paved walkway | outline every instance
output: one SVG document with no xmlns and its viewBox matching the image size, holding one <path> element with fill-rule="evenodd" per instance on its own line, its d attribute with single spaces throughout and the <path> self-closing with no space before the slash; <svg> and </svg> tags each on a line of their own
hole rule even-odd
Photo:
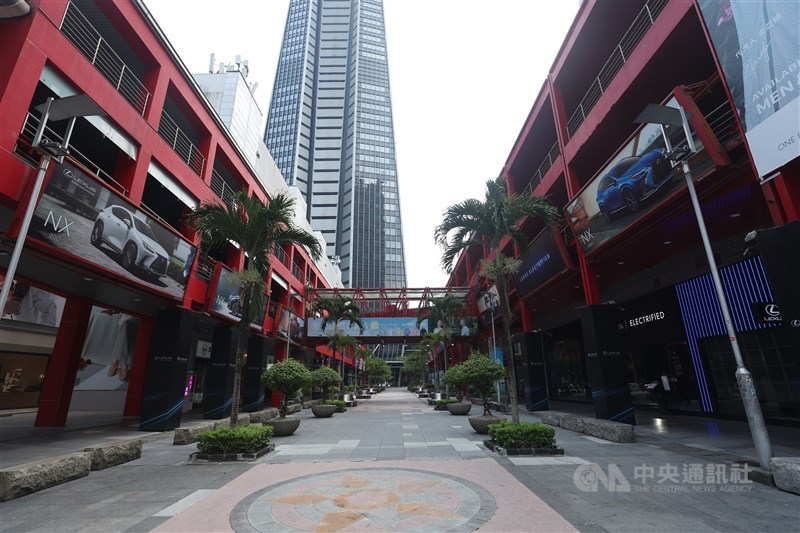
<svg viewBox="0 0 800 533">
<path fill-rule="evenodd" d="M 276 450 L 253 463 L 188 464 L 194 445 L 172 446 L 171 433 L 147 439 L 141 459 L 0 505 L 0 531 L 268 531 L 510 531 L 797 531 L 800 520 L 800 497 L 747 481 L 747 467 L 722 461 L 717 451 L 647 434 L 634 443 L 616 444 L 558 429 L 557 441 L 566 451 L 565 457 L 500 457 L 485 449 L 465 418 L 434 410 L 405 390 L 391 389 L 329 419 L 314 419 L 309 410 L 300 413 L 301 424 L 295 436 L 275 439 Z"/>
</svg>

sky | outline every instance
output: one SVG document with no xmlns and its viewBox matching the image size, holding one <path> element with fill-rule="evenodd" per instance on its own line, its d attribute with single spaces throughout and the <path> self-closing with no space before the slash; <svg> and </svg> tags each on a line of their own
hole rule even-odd
<svg viewBox="0 0 800 533">
<path fill-rule="evenodd" d="M 446 207 L 469 198 L 483 198 L 485 181 L 498 177 L 580 5 L 578 0 L 384 0 L 385 22 L 408 287 L 444 287 L 449 276 L 440 267 L 441 249 L 434 244 L 433 233 Z M 249 82 L 259 84 L 255 97 L 266 119 L 290 0 L 143 0 L 189 70 L 194 73 L 208 72 L 210 53 L 215 53 L 217 62 L 233 63 L 237 54 L 249 61 Z"/>
</svg>

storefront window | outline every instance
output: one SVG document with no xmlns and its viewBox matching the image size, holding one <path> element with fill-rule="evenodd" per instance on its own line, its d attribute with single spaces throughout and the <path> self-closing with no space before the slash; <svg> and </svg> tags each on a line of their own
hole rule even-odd
<svg viewBox="0 0 800 533">
<path fill-rule="evenodd" d="M 591 399 L 591 393 L 587 383 L 583 352 L 579 341 L 574 339 L 553 341 L 548 348 L 549 355 L 548 360 L 550 379 L 550 395 L 556 399 L 575 399 L 584 400 Z"/>
<path fill-rule="evenodd" d="M 777 420 L 800 421 L 800 364 L 795 353 L 793 353 L 781 327 L 740 333 L 738 337 L 745 365 L 752 375 L 756 386 L 760 404 L 765 417 Z M 713 380 L 719 414 L 744 416 L 744 409 L 735 376 L 736 364 L 728 337 L 719 336 L 703 339 L 703 346 L 709 362 L 708 367 Z"/>
<path fill-rule="evenodd" d="M 0 377 L 3 381 L 0 385 L 0 409 L 9 409 L 32 408 L 37 406 L 49 359 L 49 355 L 38 355 L 18 353 L 0 352 Z"/>
</svg>

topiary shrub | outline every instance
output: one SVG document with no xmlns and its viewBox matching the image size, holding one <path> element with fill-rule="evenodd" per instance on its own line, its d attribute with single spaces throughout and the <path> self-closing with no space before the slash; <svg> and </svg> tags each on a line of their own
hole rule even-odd
<svg viewBox="0 0 800 533">
<path fill-rule="evenodd" d="M 268 388 L 282 394 L 280 410 L 280 417 L 284 418 L 288 412 L 288 402 L 289 398 L 294 396 L 298 390 L 309 384 L 311 379 L 311 372 L 302 364 L 297 360 L 289 358 L 273 365 L 262 374 L 262 379 Z"/>
<path fill-rule="evenodd" d="M 434 403 L 434 410 L 440 411 L 443 410 L 447 410 L 447 405 L 450 404 L 454 403 L 458 403 L 458 400 L 452 399 L 445 399 L 443 400 L 436 400 Z"/>
<path fill-rule="evenodd" d="M 273 434 L 273 429 L 268 426 L 252 426 L 224 427 L 199 433 L 197 437 L 197 446 L 200 453 L 207 454 L 235 454 L 245 453 L 254 454 L 268 445 Z"/>
<path fill-rule="evenodd" d="M 331 405 L 335 405 L 337 408 L 336 412 L 337 412 L 341 413 L 346 411 L 346 403 L 345 401 L 337 400 L 331 400 L 324 403 Z"/>
<path fill-rule="evenodd" d="M 338 372 L 327 366 L 323 366 L 315 370 L 311 374 L 311 381 L 313 385 L 321 389 L 323 393 L 323 400 L 327 400 L 330 389 L 341 383 L 342 379 Z"/>
<path fill-rule="evenodd" d="M 489 436 L 497 445 L 507 449 L 536 448 L 556 448 L 555 432 L 554 428 L 548 425 L 540 423 L 521 422 L 517 424 L 504 420 L 498 423 L 489 425 Z"/>
<path fill-rule="evenodd" d="M 484 409 L 484 416 L 492 416 L 488 404 L 488 396 L 493 392 L 495 382 L 505 376 L 505 370 L 502 364 L 492 360 L 486 355 L 473 351 L 465 362 L 450 368 L 445 374 L 448 383 L 459 388 L 467 386 L 472 387 L 482 398 Z"/>
</svg>

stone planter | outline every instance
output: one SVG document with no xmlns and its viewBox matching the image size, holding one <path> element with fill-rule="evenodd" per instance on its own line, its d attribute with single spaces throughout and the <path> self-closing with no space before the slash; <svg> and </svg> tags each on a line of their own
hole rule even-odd
<svg viewBox="0 0 800 533">
<path fill-rule="evenodd" d="M 290 436 L 296 431 L 300 424 L 300 418 L 276 418 L 263 423 L 263 425 L 273 427 L 273 436 L 276 437 Z"/>
<path fill-rule="evenodd" d="M 468 414 L 471 410 L 472 404 L 468 403 L 453 403 L 447 405 L 447 409 L 451 415 L 456 415 L 463 416 Z"/>
<path fill-rule="evenodd" d="M 311 406 L 311 410 L 315 417 L 322 418 L 327 418 L 332 416 L 337 409 L 335 405 L 321 404 Z"/>
<path fill-rule="evenodd" d="M 472 416 L 468 418 L 470 424 L 477 433 L 485 435 L 488 434 L 488 426 L 499 422 L 504 419 L 493 415 L 487 416 L 480 415 L 482 416 Z"/>
<path fill-rule="evenodd" d="M 557 456 L 564 455 L 564 450 L 560 448 L 521 448 L 517 449 L 509 448 L 508 449 L 498 446 L 494 440 L 485 440 L 484 445 L 489 449 L 500 455 L 517 456 L 521 455 L 532 456 Z"/>
<path fill-rule="evenodd" d="M 269 443 L 267 446 L 254 453 L 241 453 L 211 454 L 205 454 L 198 452 L 191 454 L 190 459 L 191 462 L 212 462 L 235 461 L 251 461 L 257 459 L 274 450 L 275 446 L 273 443 Z"/>
</svg>

